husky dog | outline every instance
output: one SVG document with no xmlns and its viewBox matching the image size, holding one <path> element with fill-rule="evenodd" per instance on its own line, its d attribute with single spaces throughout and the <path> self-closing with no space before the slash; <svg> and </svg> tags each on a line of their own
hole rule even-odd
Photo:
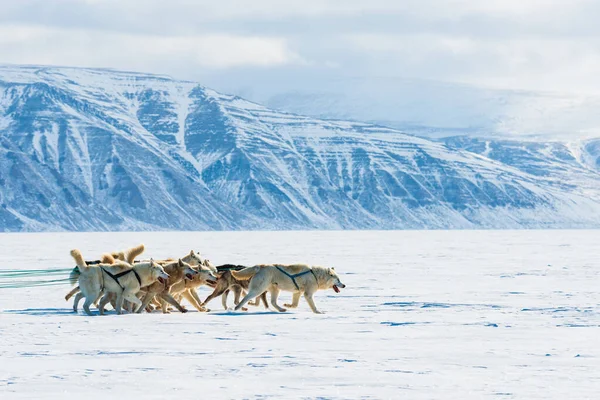
<svg viewBox="0 0 600 400">
<path fill-rule="evenodd" d="M 287 311 L 276 303 L 281 290 L 293 292 L 293 299 L 291 304 L 286 304 L 287 307 L 294 308 L 298 306 L 300 296 L 303 294 L 307 302 L 314 313 L 321 313 L 316 307 L 313 298 L 314 293 L 320 289 L 326 290 L 331 288 L 338 294 L 340 288 L 345 288 L 334 269 L 317 266 L 310 267 L 304 264 L 286 265 L 275 264 L 271 265 L 260 265 L 243 269 L 239 271 L 231 271 L 234 278 L 241 280 L 251 279 L 248 288 L 248 293 L 236 307 L 235 310 L 239 310 L 250 300 L 268 290 L 271 295 L 271 303 L 274 308 L 281 312 Z"/>
<path fill-rule="evenodd" d="M 185 297 L 194 307 L 203 312 L 208 310 L 202 306 L 202 302 L 197 293 L 196 288 L 205 284 L 212 287 L 216 284 L 216 280 L 217 270 L 208 259 L 203 259 L 198 251 L 197 253 L 192 250 L 186 255 L 180 259 L 193 267 L 197 267 L 198 271 L 201 274 L 193 280 L 185 280 L 185 286 L 181 282 L 175 285 L 171 292 L 178 301 Z M 207 271 L 210 272 L 210 276 L 206 275 Z"/>
<path fill-rule="evenodd" d="M 232 276 L 231 271 L 239 271 L 247 267 L 239 265 L 225 264 L 226 265 L 217 266 L 216 268 L 218 272 L 218 279 L 214 290 L 201 305 L 204 306 L 210 301 L 216 297 L 222 295 L 222 304 L 224 309 L 227 310 L 227 296 L 230 290 L 234 292 L 234 304 L 238 306 L 243 291 L 248 289 L 249 281 L 247 280 L 239 280 Z M 268 308 L 268 304 L 266 298 L 266 291 L 259 296 L 265 307 Z M 254 305 L 259 305 L 258 299 Z"/>
<path fill-rule="evenodd" d="M 70 255 L 74 258 L 79 270 L 79 285 L 85 301 L 83 308 L 88 315 L 92 315 L 89 306 L 104 292 L 104 297 L 100 303 L 99 309 L 101 316 L 104 312 L 105 299 L 109 298 L 111 293 L 117 294 L 116 308 L 117 314 L 121 314 L 121 308 L 124 300 L 127 300 L 139 306 L 142 302 L 134 295 L 139 291 L 141 287 L 149 285 L 160 279 L 165 280 L 169 277 L 162 267 L 151 260 L 147 263 L 137 263 L 134 267 L 124 262 L 117 262 L 113 264 L 99 264 L 90 266 L 86 264 L 80 251 L 78 250 L 72 250 Z"/>
<path fill-rule="evenodd" d="M 196 251 L 192 250 L 187 254 L 181 258 L 182 261 L 189 264 L 191 266 L 195 266 L 202 265 L 206 266 L 211 269 L 213 273 L 217 274 L 217 271 L 210 261 L 201 257 L 199 252 L 194 252 Z M 172 262 L 177 261 L 177 259 L 171 258 L 161 260 L 156 260 L 155 262 L 163 264 L 171 263 Z"/>
<path fill-rule="evenodd" d="M 97 264 L 114 264 L 116 260 L 125 261 L 129 264 L 132 264 L 137 256 L 144 252 L 145 248 L 144 243 L 131 248 L 124 251 L 111 253 L 102 254 L 101 259 L 98 261 L 90 262 L 86 261 L 86 265 Z M 80 292 L 80 287 L 77 286 L 64 297 L 67 302 L 73 295 L 77 294 L 73 306 L 73 310 L 77 313 L 78 304 L 83 296 Z M 77 268 L 71 272 L 70 279 L 73 284 L 79 278 L 79 272 Z M 97 299 L 93 303 L 97 305 Z"/>
<path fill-rule="evenodd" d="M 198 311 L 205 312 L 209 310 L 204 307 L 196 291 L 196 288 L 202 285 L 208 285 L 214 287 L 217 283 L 217 278 L 213 273 L 211 269 L 205 265 L 198 265 L 192 268 L 196 270 L 197 274 L 191 279 L 186 278 L 170 287 L 170 294 L 179 301 L 183 298 L 187 299 Z"/>
<path fill-rule="evenodd" d="M 141 313 L 148 305 L 153 298 L 157 296 L 162 300 L 161 303 L 163 313 L 168 313 L 166 302 L 176 307 L 180 312 L 184 313 L 188 311 L 180 305 L 169 293 L 170 287 L 184 279 L 193 280 L 194 276 L 198 275 L 198 271 L 192 269 L 190 265 L 180 260 L 162 266 L 169 277 L 166 281 L 162 282 L 157 281 L 143 289 L 145 293 L 141 305 L 136 312 Z"/>
</svg>

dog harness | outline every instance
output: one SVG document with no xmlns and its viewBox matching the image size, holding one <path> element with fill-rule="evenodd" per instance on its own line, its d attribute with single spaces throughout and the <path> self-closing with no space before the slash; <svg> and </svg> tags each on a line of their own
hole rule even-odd
<svg viewBox="0 0 600 400">
<path fill-rule="evenodd" d="M 279 266 L 276 266 L 277 269 L 284 274 L 290 278 L 294 284 L 297 290 L 301 290 L 300 289 L 296 281 L 296 278 L 305 275 L 309 273 L 312 273 L 318 285 L 318 280 L 312 268 L 309 268 L 308 270 L 294 275 L 290 274 Z"/>
<path fill-rule="evenodd" d="M 247 266 L 229 264 L 225 264 L 223 265 L 217 266 L 216 268 L 218 272 L 230 271 L 231 270 L 238 271 L 243 269 Z"/>
<path fill-rule="evenodd" d="M 140 277 L 138 273 L 133 269 L 131 269 L 121 272 L 117 274 L 113 274 L 105 269 L 101 268 L 103 272 L 104 272 L 109 276 L 120 286 L 122 290 L 126 290 L 125 289 L 120 283 L 118 279 L 132 272 L 133 272 L 141 288 L 142 282 Z"/>
</svg>

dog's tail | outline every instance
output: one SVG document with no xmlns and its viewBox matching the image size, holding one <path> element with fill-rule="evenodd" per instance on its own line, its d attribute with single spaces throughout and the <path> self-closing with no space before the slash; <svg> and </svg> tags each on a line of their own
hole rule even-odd
<svg viewBox="0 0 600 400">
<path fill-rule="evenodd" d="M 78 286 L 73 289 L 65 296 L 65 300 L 67 301 L 74 295 L 80 291 L 80 287 Z"/>
<path fill-rule="evenodd" d="M 252 278 L 259 271 L 261 267 L 259 266 L 255 266 L 251 267 L 245 268 L 239 271 L 231 270 L 231 273 L 233 277 L 239 280 L 247 280 Z"/>
<path fill-rule="evenodd" d="M 76 263 L 76 265 L 80 268 L 88 268 L 88 267 L 83 257 L 81 252 L 77 249 L 72 249 L 74 250 L 71 250 L 70 254 L 74 259 Z"/>
<path fill-rule="evenodd" d="M 130 264 L 133 264 L 135 258 L 142 254 L 145 251 L 145 247 L 143 243 L 139 245 L 129 249 L 125 252 L 125 261 Z"/>
<path fill-rule="evenodd" d="M 101 263 L 104 264 L 114 264 L 115 262 L 115 260 L 112 254 L 106 253 L 101 255 Z"/>
<path fill-rule="evenodd" d="M 74 285 L 78 280 L 82 270 L 89 268 L 86 263 L 81 253 L 78 249 L 73 249 L 70 253 L 72 257 L 73 257 L 75 261 L 77 266 L 72 270 L 69 276 L 69 281 L 71 285 Z"/>
</svg>

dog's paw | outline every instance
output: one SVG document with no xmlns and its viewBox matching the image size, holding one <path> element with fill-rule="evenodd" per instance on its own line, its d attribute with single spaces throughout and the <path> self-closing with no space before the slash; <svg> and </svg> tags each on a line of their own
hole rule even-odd
<svg viewBox="0 0 600 400">
<path fill-rule="evenodd" d="M 244 307 L 241 308 L 242 311 L 246 311 L 247 313 L 248 309 L 249 308 Z"/>
<path fill-rule="evenodd" d="M 186 313 L 189 311 L 187 309 L 183 308 L 181 309 L 181 313 Z"/>
<path fill-rule="evenodd" d="M 284 304 L 285 307 L 292 308 L 296 308 L 296 306 L 292 304 Z"/>
</svg>

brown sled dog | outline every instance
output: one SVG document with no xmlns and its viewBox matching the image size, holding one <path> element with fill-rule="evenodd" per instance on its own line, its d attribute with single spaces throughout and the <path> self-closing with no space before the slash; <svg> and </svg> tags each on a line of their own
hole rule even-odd
<svg viewBox="0 0 600 400">
<path fill-rule="evenodd" d="M 239 304 L 242 293 L 248 289 L 249 284 L 249 280 L 241 280 L 237 279 L 232 275 L 231 271 L 239 271 L 247 267 L 239 265 L 225 264 L 226 265 L 217 266 L 218 278 L 214 291 L 206 299 L 201 305 L 204 306 L 214 298 L 222 295 L 222 304 L 224 309 L 227 310 L 227 296 L 229 291 L 233 291 L 235 296 L 234 299 L 234 303 L 236 306 Z M 266 297 L 266 291 L 259 296 L 266 309 L 268 309 L 268 305 Z M 255 305 L 259 305 L 260 303 L 257 298 Z"/>
<path fill-rule="evenodd" d="M 170 294 L 180 302 L 184 298 L 190 302 L 198 311 L 203 312 L 210 311 L 204 307 L 195 289 L 202 285 L 207 285 L 213 287 L 217 285 L 217 277 L 213 274 L 213 270 L 205 265 L 198 265 L 192 268 L 199 272 L 198 274 L 191 279 L 184 279 L 170 287 Z"/>
<path fill-rule="evenodd" d="M 188 311 L 168 293 L 170 288 L 175 284 L 185 279 L 192 280 L 199 272 L 191 268 L 191 266 L 180 259 L 178 261 L 172 262 L 163 266 L 164 270 L 170 277 L 163 282 L 158 281 L 142 289 L 145 293 L 141 305 L 136 312 L 140 313 L 145 309 L 155 296 L 162 300 L 161 303 L 161 307 L 164 313 L 168 313 L 166 302 L 176 307 L 180 312 L 184 313 Z"/>
</svg>

